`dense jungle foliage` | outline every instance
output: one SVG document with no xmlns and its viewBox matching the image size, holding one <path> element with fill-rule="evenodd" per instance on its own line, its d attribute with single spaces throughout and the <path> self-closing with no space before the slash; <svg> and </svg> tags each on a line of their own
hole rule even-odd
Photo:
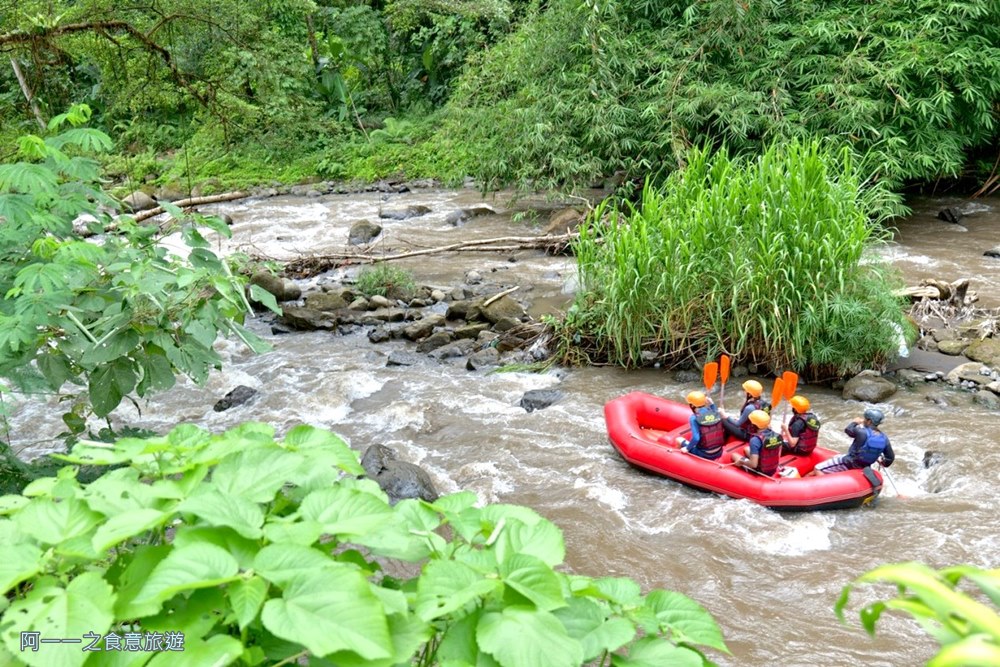
<svg viewBox="0 0 1000 667">
<path fill-rule="evenodd" d="M 622 170 L 640 182 L 648 172 L 674 168 L 688 147 L 726 144 L 732 154 L 756 153 L 776 139 L 811 136 L 831 137 L 875 158 L 879 176 L 898 186 L 966 176 L 984 182 L 995 169 L 1000 93 L 1000 7 L 993 0 L 866 2 L 579 0 L 298 0 L 251 3 L 240 0 L 160 0 L 150 2 L 8 0 L 0 5 L 0 45 L 10 61 L 0 74 L 0 137 L 10 140 L 79 101 L 92 106 L 97 124 L 117 140 L 108 164 L 113 175 L 169 189 L 210 191 L 231 185 L 316 178 L 438 177 L 453 182 L 472 174 L 486 187 L 508 184 L 539 187 L 584 185 Z"/>
</svg>

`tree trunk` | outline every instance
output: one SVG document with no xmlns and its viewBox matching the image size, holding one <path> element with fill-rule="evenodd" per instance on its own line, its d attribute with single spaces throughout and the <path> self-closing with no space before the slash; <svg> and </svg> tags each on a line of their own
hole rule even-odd
<svg viewBox="0 0 1000 667">
<path fill-rule="evenodd" d="M 47 130 L 47 125 L 41 113 L 37 103 L 17 61 L 12 55 L 10 59 L 11 64 L 22 91 L 39 126 L 42 131 Z"/>
</svg>

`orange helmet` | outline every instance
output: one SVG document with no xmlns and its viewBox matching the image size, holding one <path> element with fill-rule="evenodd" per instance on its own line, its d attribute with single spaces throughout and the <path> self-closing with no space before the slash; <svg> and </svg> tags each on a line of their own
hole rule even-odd
<svg viewBox="0 0 1000 667">
<path fill-rule="evenodd" d="M 810 403 L 808 399 L 800 395 L 795 395 L 789 401 L 794 411 L 801 413 L 807 412 L 810 408 Z"/>
<path fill-rule="evenodd" d="M 704 407 L 707 403 L 707 398 L 704 392 L 700 391 L 691 391 L 686 397 L 688 404 L 689 404 L 695 407 Z"/>
<path fill-rule="evenodd" d="M 759 398 L 762 394 L 763 390 L 763 386 L 758 382 L 754 380 L 747 380 L 742 384 L 742 388 L 746 391 L 746 393 L 755 398 Z"/>
<path fill-rule="evenodd" d="M 762 430 L 770 425 L 771 418 L 764 410 L 753 410 L 749 416 L 749 420 L 756 426 Z"/>
</svg>

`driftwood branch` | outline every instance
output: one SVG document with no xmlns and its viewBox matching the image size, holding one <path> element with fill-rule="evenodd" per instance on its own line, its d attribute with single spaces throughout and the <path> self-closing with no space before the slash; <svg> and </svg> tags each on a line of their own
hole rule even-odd
<svg viewBox="0 0 1000 667">
<path fill-rule="evenodd" d="M 511 288 L 494 295 L 483 302 L 483 308 L 487 307 L 494 302 L 501 298 L 518 290 L 520 286 L 515 286 Z"/>
<path fill-rule="evenodd" d="M 172 204 L 180 208 L 188 208 L 208 204 L 245 198 L 249 196 L 245 191 L 234 191 L 216 195 L 197 197 L 193 197 L 172 202 Z M 158 206 L 154 208 L 138 212 L 132 216 L 137 223 L 167 212 L 162 206 Z"/>
<path fill-rule="evenodd" d="M 388 255 L 375 256 L 361 252 L 327 254 L 279 260 L 285 264 L 285 273 L 294 276 L 306 276 L 315 275 L 330 269 L 349 264 L 371 264 L 420 256 L 450 252 L 466 252 L 470 251 L 487 252 L 508 251 L 530 249 L 543 249 L 565 245 L 578 236 L 575 232 L 564 234 L 529 237 L 505 237 L 467 241 L 437 247 L 427 248 Z"/>
</svg>

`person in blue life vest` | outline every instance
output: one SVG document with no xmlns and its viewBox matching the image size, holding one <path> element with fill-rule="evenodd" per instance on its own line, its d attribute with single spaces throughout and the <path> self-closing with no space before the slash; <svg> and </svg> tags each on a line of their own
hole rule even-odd
<svg viewBox="0 0 1000 667">
<path fill-rule="evenodd" d="M 802 395 L 794 395 L 789 402 L 792 407 L 793 416 L 787 425 L 782 424 L 782 435 L 786 443 L 782 452 L 799 456 L 809 456 L 817 445 L 821 423 L 815 414 L 810 411 L 810 401 Z"/>
<path fill-rule="evenodd" d="M 741 409 L 738 419 L 727 416 L 725 410 L 720 409 L 720 413 L 723 417 L 723 425 L 725 432 L 744 442 L 748 442 L 752 434 L 752 426 L 748 416 L 755 410 L 761 410 L 769 414 L 771 406 L 763 401 L 762 397 L 763 389 L 761 383 L 755 380 L 748 380 L 742 383 L 742 387 L 746 393 L 746 399 Z"/>
<path fill-rule="evenodd" d="M 691 431 L 691 439 L 678 438 L 677 443 L 681 447 L 681 451 L 689 453 L 702 458 L 713 460 L 717 459 L 722 455 L 725 438 L 725 433 L 722 423 L 722 417 L 713 402 L 702 391 L 693 391 L 688 393 L 686 399 L 693 413 L 689 419 Z"/>
<path fill-rule="evenodd" d="M 877 462 L 886 467 L 892 466 L 895 457 L 888 436 L 878 429 L 885 416 L 879 409 L 871 408 L 864 411 L 864 416 L 855 419 L 846 426 L 845 433 L 854 439 L 847 454 L 834 457 L 818 464 L 815 469 L 805 476 L 813 476 L 867 467 Z"/>
<path fill-rule="evenodd" d="M 771 416 L 763 410 L 755 410 L 750 413 L 749 418 L 755 432 L 750 437 L 748 446 L 743 448 L 743 452 L 733 452 L 731 456 L 733 463 L 768 476 L 774 475 L 778 470 L 782 449 L 786 443 L 779 434 L 770 429 Z"/>
</svg>

